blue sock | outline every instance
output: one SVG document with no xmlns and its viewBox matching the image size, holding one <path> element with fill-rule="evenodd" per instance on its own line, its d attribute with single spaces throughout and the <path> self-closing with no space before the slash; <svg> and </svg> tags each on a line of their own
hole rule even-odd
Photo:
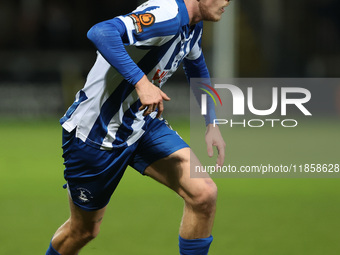
<svg viewBox="0 0 340 255">
<path fill-rule="evenodd" d="M 179 237 L 179 244 L 180 254 L 183 255 L 207 255 L 209 250 L 210 245 L 213 240 L 213 237 L 211 236 L 207 238 L 195 239 L 183 239 L 180 235 Z"/>
<path fill-rule="evenodd" d="M 47 250 L 45 255 L 62 255 L 58 253 L 52 246 L 52 241 L 49 246 L 48 250 Z"/>
</svg>

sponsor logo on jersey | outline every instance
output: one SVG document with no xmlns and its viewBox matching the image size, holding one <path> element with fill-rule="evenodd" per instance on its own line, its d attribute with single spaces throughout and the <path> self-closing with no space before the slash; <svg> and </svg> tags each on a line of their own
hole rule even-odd
<svg viewBox="0 0 340 255">
<path fill-rule="evenodd" d="M 152 83 L 154 84 L 156 83 L 160 84 L 165 76 L 168 74 L 168 71 L 163 71 L 163 72 L 159 69 L 158 68 L 152 79 Z"/>
<path fill-rule="evenodd" d="M 155 17 L 153 14 L 149 13 L 145 13 L 143 14 L 132 14 L 128 16 L 133 20 L 133 21 L 135 28 L 137 34 L 141 33 L 144 31 L 143 28 L 151 26 L 155 23 Z"/>
</svg>

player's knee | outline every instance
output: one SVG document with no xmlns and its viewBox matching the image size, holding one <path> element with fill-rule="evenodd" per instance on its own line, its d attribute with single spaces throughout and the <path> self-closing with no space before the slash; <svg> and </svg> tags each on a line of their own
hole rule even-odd
<svg viewBox="0 0 340 255">
<path fill-rule="evenodd" d="M 100 231 L 100 230 L 99 226 L 90 226 L 86 227 L 74 228 L 72 231 L 72 235 L 80 242 L 85 244 L 89 242 L 97 237 Z"/>
<path fill-rule="evenodd" d="M 90 229 L 83 232 L 83 239 L 88 242 L 96 238 L 98 235 L 100 231 L 99 228 L 95 228 L 97 229 Z"/>
<path fill-rule="evenodd" d="M 215 183 L 211 180 L 206 180 L 205 185 L 197 192 L 187 201 L 191 205 L 194 210 L 199 212 L 207 216 L 208 217 L 215 212 L 217 196 L 217 187 Z"/>
</svg>

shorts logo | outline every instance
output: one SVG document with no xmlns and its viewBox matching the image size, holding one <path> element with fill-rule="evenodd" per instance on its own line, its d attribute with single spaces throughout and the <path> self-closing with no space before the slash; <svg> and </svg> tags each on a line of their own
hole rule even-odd
<svg viewBox="0 0 340 255">
<path fill-rule="evenodd" d="M 135 28 L 137 34 L 142 33 L 144 27 L 148 27 L 154 24 L 155 22 L 155 17 L 153 14 L 149 13 L 145 13 L 143 14 L 138 14 L 140 15 L 132 14 L 128 16 L 133 20 L 133 21 Z"/>
<path fill-rule="evenodd" d="M 90 202 L 90 199 L 94 198 L 93 197 L 92 195 L 91 197 L 91 192 L 88 190 L 84 188 L 78 188 L 77 190 L 80 192 L 78 197 L 81 202 L 86 203 Z"/>
</svg>

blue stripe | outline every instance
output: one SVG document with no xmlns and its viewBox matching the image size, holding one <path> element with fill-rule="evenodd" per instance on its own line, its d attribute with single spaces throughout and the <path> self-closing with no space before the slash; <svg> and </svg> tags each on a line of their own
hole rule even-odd
<svg viewBox="0 0 340 255">
<path fill-rule="evenodd" d="M 193 48 L 200 34 L 202 27 L 200 23 L 198 23 L 195 27 L 195 29 L 193 37 L 190 41 L 190 50 Z M 180 51 L 181 47 L 181 42 L 179 42 L 176 46 L 176 47 L 169 61 L 165 67 L 165 69 L 171 69 L 172 66 L 175 58 Z M 186 38 L 188 38 L 190 33 L 189 26 L 182 27 L 185 29 L 185 34 Z M 188 41 L 187 43 L 186 41 L 184 45 L 184 50 L 186 50 Z M 184 39 L 182 34 L 175 36 L 176 38 L 180 36 L 182 37 L 182 41 Z M 200 45 L 201 41 L 198 41 L 199 45 Z M 187 53 L 189 52 L 185 52 L 183 53 Z M 180 63 L 176 64 L 179 65 Z"/>
<path fill-rule="evenodd" d="M 136 116 L 135 113 L 139 111 L 138 110 L 141 105 L 140 100 L 137 100 L 131 107 L 131 108 L 126 111 L 123 118 L 123 122 L 121 126 L 118 129 L 116 135 L 116 140 L 111 144 L 115 145 L 119 145 L 125 142 L 132 133 L 133 132 L 132 125 L 134 120 Z M 143 118 L 145 122 L 141 129 L 146 130 L 148 123 L 152 118 L 148 115 Z"/>
<path fill-rule="evenodd" d="M 63 125 L 72 115 L 76 109 L 77 109 L 81 102 L 82 102 L 88 99 L 84 91 L 80 90 L 79 93 L 79 99 L 72 104 L 69 108 L 66 113 L 60 120 L 60 124 Z"/>
<path fill-rule="evenodd" d="M 193 38 L 192 37 L 190 48 L 192 49 L 198 38 L 200 34 L 200 33 L 203 29 L 203 22 L 198 22 L 200 23 L 196 24 L 195 28 L 195 32 Z M 201 45 L 201 41 L 202 37 L 200 37 L 198 44 L 200 47 Z"/>
<path fill-rule="evenodd" d="M 116 145 L 118 145 L 124 143 L 133 131 L 132 126 L 134 120 L 136 116 L 135 113 L 139 111 L 138 110 L 141 105 L 140 100 L 137 100 L 124 114 L 123 118 L 122 123 L 118 129 L 116 133 L 116 140 L 111 144 Z"/>
<path fill-rule="evenodd" d="M 172 65 L 176 56 L 180 51 L 181 47 L 181 40 L 176 46 L 171 57 L 170 58 L 166 66 L 165 65 L 165 69 L 166 69 L 170 70 L 172 67 Z M 176 38 L 178 37 L 177 35 Z M 179 62 L 178 65 L 180 64 Z"/>
<path fill-rule="evenodd" d="M 144 56 L 138 64 L 138 65 L 145 74 L 147 74 L 157 65 L 167 52 L 172 43 L 175 41 L 176 37 L 175 37 L 163 45 L 158 47 L 152 47 L 150 51 Z"/>
<path fill-rule="evenodd" d="M 107 127 L 110 122 L 112 118 L 119 110 L 122 103 L 134 89 L 134 86 L 129 83 L 125 80 L 123 80 L 116 89 L 105 102 L 102 107 L 99 115 L 96 121 L 89 134 L 87 139 L 98 144 L 102 144 L 103 141 L 108 131 Z"/>
</svg>

